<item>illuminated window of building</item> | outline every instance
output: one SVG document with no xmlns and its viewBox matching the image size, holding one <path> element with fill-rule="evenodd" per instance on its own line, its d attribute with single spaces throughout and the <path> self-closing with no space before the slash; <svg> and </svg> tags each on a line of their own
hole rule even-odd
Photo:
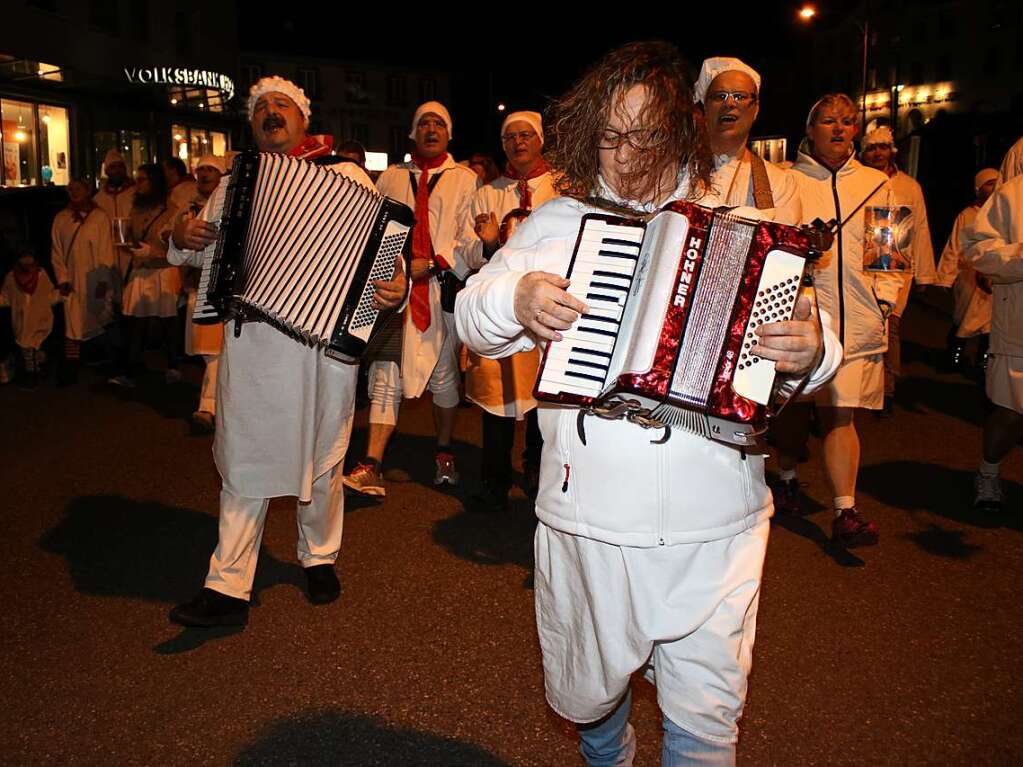
<svg viewBox="0 0 1023 767">
<path fill-rule="evenodd" d="M 102 163 L 108 151 L 113 149 L 123 156 L 130 176 L 133 176 L 137 167 L 153 160 L 152 147 L 147 133 L 131 131 L 101 131 L 94 133 L 93 140 L 96 161 L 98 166 L 95 170 L 95 179 L 100 179 L 103 175 Z"/>
<path fill-rule="evenodd" d="M 189 150 L 190 146 L 188 130 L 185 126 L 177 125 L 172 125 L 172 155 L 179 158 L 189 166 Z"/>
<path fill-rule="evenodd" d="M 2 149 L 2 164 L 0 168 L 0 186 L 34 186 L 50 184 L 66 185 L 70 177 L 69 124 L 67 110 L 62 107 L 2 99 L 0 103 L 0 145 Z"/>
<path fill-rule="evenodd" d="M 227 150 L 227 137 L 225 133 L 212 131 L 209 133 L 210 139 L 210 153 L 220 157 L 225 157 Z"/>
<path fill-rule="evenodd" d="M 229 148 L 227 134 L 222 132 L 210 131 L 204 128 L 192 127 L 181 125 L 172 125 L 171 148 L 173 156 L 180 158 L 186 165 L 190 172 L 194 170 L 196 164 L 203 155 L 213 154 L 224 158 Z"/>
</svg>

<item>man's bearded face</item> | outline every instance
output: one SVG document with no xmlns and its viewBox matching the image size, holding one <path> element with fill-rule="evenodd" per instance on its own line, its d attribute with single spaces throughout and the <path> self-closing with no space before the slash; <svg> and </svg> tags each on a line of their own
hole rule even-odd
<svg viewBox="0 0 1023 767">
<path fill-rule="evenodd" d="M 106 166 L 106 174 L 108 179 L 113 185 L 117 186 L 123 183 L 127 177 L 127 169 L 125 163 L 121 161 L 110 163 Z"/>
<path fill-rule="evenodd" d="M 871 144 L 865 147 L 861 155 L 861 159 L 865 165 L 879 170 L 886 171 L 892 162 L 893 152 L 891 145 L 884 143 L 878 144 Z"/>
<path fill-rule="evenodd" d="M 716 153 L 733 152 L 746 144 L 754 121 L 758 113 L 757 91 L 755 83 L 747 73 L 736 71 L 727 71 L 715 77 L 708 88 L 704 104 L 705 119 L 708 138 L 712 148 Z M 741 105 L 730 95 L 723 101 L 717 100 L 724 94 L 736 94 L 736 93 L 750 96 Z"/>
<path fill-rule="evenodd" d="M 205 196 L 209 197 L 219 184 L 222 175 L 219 170 L 214 167 L 208 165 L 204 165 L 197 168 L 195 172 L 197 183 L 197 187 L 200 193 Z"/>
<path fill-rule="evenodd" d="M 502 139 L 503 147 L 508 160 L 520 173 L 528 171 L 536 163 L 540 156 L 542 147 L 542 142 L 533 127 L 527 122 L 518 120 L 507 124 Z"/>
<path fill-rule="evenodd" d="M 813 153 L 818 157 L 830 163 L 837 163 L 849 157 L 852 153 L 853 141 L 858 131 L 858 123 L 856 111 L 840 101 L 819 109 L 815 120 L 807 129 L 807 135 L 812 145 Z"/>
<path fill-rule="evenodd" d="M 449 132 L 446 122 L 438 115 L 429 111 L 421 116 L 416 126 L 415 135 L 416 153 L 425 159 L 432 159 L 441 155 L 447 151 L 449 140 Z"/>
<path fill-rule="evenodd" d="M 306 121 L 301 109 L 287 96 L 278 92 L 270 92 L 260 97 L 255 105 L 251 122 L 251 127 L 258 147 L 261 151 L 282 153 L 289 151 L 300 144 L 306 137 Z"/>
</svg>

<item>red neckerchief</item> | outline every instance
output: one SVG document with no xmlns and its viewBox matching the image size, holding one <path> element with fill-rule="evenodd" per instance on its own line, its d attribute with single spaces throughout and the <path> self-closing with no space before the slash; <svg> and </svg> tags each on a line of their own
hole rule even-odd
<svg viewBox="0 0 1023 767">
<path fill-rule="evenodd" d="M 333 136 L 327 135 L 308 135 L 302 142 L 287 153 L 290 156 L 307 160 L 316 158 L 327 155 L 330 153 L 333 142 Z"/>
<path fill-rule="evenodd" d="M 80 203 L 69 202 L 67 209 L 71 212 L 73 221 L 78 224 L 83 224 L 85 220 L 91 212 L 96 206 L 93 200 L 90 198 Z"/>
<path fill-rule="evenodd" d="M 449 159 L 446 152 L 434 158 L 424 158 L 415 153 L 412 158 L 415 165 L 421 172 L 417 185 L 415 201 L 415 224 L 412 234 L 412 258 L 435 260 L 444 268 L 449 268 L 447 263 L 434 253 L 429 224 L 429 171 L 441 166 Z M 414 281 L 409 300 L 409 307 L 414 325 L 421 332 L 425 332 L 431 324 L 431 313 L 429 301 L 429 280 L 432 275 L 428 273 Z"/>
<path fill-rule="evenodd" d="M 531 190 L 528 184 L 528 180 L 538 177 L 550 171 L 546 161 L 541 157 L 525 174 L 519 174 L 511 164 L 510 162 L 506 164 L 504 171 L 504 175 L 510 179 L 518 181 L 518 192 L 520 200 L 519 207 L 525 210 L 532 210 Z"/>
<path fill-rule="evenodd" d="M 41 269 L 37 264 L 33 264 L 29 267 L 25 268 L 18 264 L 14 270 L 14 276 L 17 287 L 24 293 L 31 295 L 35 292 L 38 284 L 39 276 Z"/>
</svg>

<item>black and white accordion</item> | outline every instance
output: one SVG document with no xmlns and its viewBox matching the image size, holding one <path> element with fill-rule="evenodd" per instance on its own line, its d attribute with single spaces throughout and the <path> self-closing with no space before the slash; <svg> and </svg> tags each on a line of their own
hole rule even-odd
<svg viewBox="0 0 1023 767">
<path fill-rule="evenodd" d="M 585 413 L 614 418 L 624 417 L 643 426 L 665 428 L 665 440 L 672 426 L 732 445 L 751 446 L 764 430 L 775 381 L 775 363 L 757 355 L 756 327 L 764 323 L 791 319 L 809 258 L 816 256 L 813 235 L 805 229 L 749 219 L 680 201 L 669 205 L 645 222 L 601 214 L 584 216 L 568 272 L 569 292 L 591 308 L 544 351 L 535 392 L 537 400 L 581 407 L 579 430 L 583 437 L 582 417 Z"/>
<path fill-rule="evenodd" d="M 388 313 L 375 308 L 373 281 L 392 278 L 397 257 L 403 257 L 408 275 L 413 210 L 329 169 L 327 165 L 273 153 L 245 152 L 236 157 L 225 197 L 216 247 L 208 249 L 202 271 L 192 320 L 201 324 L 240 318 L 264 321 L 306 344 L 320 347 L 332 358 L 350 362 L 360 355 Z"/>
</svg>

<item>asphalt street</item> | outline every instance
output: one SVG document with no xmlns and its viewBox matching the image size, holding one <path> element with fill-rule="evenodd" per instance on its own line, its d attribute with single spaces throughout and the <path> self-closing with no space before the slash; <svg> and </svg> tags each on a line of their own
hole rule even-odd
<svg viewBox="0 0 1023 767">
<path fill-rule="evenodd" d="M 34 392 L 0 388 L 3 593 L 0 758 L 7 765 L 579 765 L 573 729 L 545 706 L 531 586 L 533 508 L 517 489 L 508 514 L 469 516 L 461 502 L 478 477 L 480 418 L 473 409 L 461 409 L 456 454 L 465 480 L 459 489 L 439 491 L 432 486 L 432 426 L 428 402 L 407 403 L 386 463 L 389 494 L 383 502 L 348 498 L 339 571 L 344 590 L 338 603 L 314 608 L 303 596 L 304 578 L 295 559 L 294 503 L 274 501 L 266 528 L 249 625 L 243 630 L 184 630 L 168 622 L 167 610 L 199 589 L 216 539 L 219 479 L 211 457 L 211 437 L 189 434 L 199 369 L 189 365 L 184 382 L 168 386 L 157 370 L 135 392 L 112 391 L 99 371 L 85 369 L 78 385 L 57 389 L 51 379 Z M 831 547 L 827 492 L 815 438 L 800 473 L 810 514 L 776 521 L 770 539 L 750 688 L 738 752 L 741 765 L 1007 765 L 1023 763 L 1019 663 L 1023 650 L 1018 586 L 1023 567 L 1023 450 L 1017 448 L 1003 466 L 1010 498 L 1002 518 L 980 518 L 969 509 L 984 409 L 981 389 L 964 375 L 937 373 L 934 363 L 948 323 L 938 312 L 914 305 L 904 321 L 906 367 L 894 418 L 858 417 L 864 447 L 858 506 L 881 526 L 880 546 L 849 551 Z M 660 724 L 654 688 L 637 678 L 633 721 L 639 737 L 638 765 L 658 764 Z M 365 411 L 358 412 L 352 451 L 365 443 Z"/>
</svg>

